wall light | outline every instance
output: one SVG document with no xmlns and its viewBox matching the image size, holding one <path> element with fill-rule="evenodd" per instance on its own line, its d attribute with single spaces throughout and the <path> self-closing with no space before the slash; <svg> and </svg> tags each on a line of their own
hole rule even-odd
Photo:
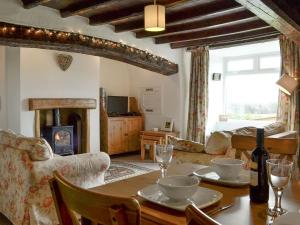
<svg viewBox="0 0 300 225">
<path fill-rule="evenodd" d="M 165 29 L 165 6 L 156 4 L 156 0 L 154 0 L 154 4 L 152 5 L 148 5 L 144 7 L 144 27 L 146 31 L 155 32 L 164 31 Z"/>
<path fill-rule="evenodd" d="M 293 91 L 297 88 L 298 84 L 297 80 L 296 79 L 292 77 L 287 74 L 284 74 L 284 75 L 280 77 L 280 79 L 275 83 L 279 86 L 280 90 L 289 95 L 291 95 Z"/>
</svg>

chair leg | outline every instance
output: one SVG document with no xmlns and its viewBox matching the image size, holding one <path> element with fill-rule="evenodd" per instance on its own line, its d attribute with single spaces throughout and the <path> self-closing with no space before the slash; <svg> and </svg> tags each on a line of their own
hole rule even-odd
<svg viewBox="0 0 300 225">
<path fill-rule="evenodd" d="M 141 142 L 141 160 L 144 160 L 145 158 L 145 146 L 143 142 Z"/>
</svg>

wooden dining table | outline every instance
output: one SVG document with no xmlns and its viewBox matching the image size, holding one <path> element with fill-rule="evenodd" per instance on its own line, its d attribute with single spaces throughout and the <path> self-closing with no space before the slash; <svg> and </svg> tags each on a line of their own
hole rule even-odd
<svg viewBox="0 0 300 225">
<path fill-rule="evenodd" d="M 257 204 L 250 202 L 249 195 L 249 190 L 248 186 L 238 187 L 228 187 L 215 184 L 212 183 L 200 182 L 200 186 L 212 189 L 220 192 L 223 194 L 223 198 L 217 203 L 202 210 L 208 212 L 214 208 L 231 204 L 233 205 L 229 208 L 213 215 L 212 217 L 223 225 L 262 225 L 267 224 L 270 219 L 266 213 L 268 206 L 274 206 L 274 192 L 270 189 L 270 196 L 268 204 Z M 171 209 L 149 202 L 137 196 L 137 192 L 143 188 L 156 182 L 160 174 L 159 170 L 153 172 L 100 186 L 90 189 L 96 192 L 112 195 L 130 197 L 134 197 L 139 201 L 141 208 L 141 225 L 185 225 L 186 223 L 185 213 Z M 297 212 L 300 208 L 300 180 L 293 180 L 289 185 L 284 192 L 281 206 L 291 212 Z"/>
</svg>

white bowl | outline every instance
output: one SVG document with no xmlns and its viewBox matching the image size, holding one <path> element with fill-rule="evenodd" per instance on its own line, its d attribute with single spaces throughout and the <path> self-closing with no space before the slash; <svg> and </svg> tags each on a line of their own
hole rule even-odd
<svg viewBox="0 0 300 225">
<path fill-rule="evenodd" d="M 170 177 L 160 178 L 157 182 L 159 188 L 162 192 L 164 194 L 168 197 L 175 200 L 180 201 L 185 200 L 192 196 L 197 191 L 199 183 L 199 178 L 192 176 L 168 176 Z"/>
<path fill-rule="evenodd" d="M 237 159 L 225 158 L 217 158 L 211 160 L 212 168 L 213 171 L 217 173 L 220 177 L 221 179 L 228 180 L 232 180 L 237 179 L 241 172 L 243 166 L 245 162 L 241 160 Z"/>
</svg>

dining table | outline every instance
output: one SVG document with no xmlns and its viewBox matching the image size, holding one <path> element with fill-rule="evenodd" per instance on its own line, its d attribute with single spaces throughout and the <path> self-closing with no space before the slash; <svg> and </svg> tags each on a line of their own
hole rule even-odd
<svg viewBox="0 0 300 225">
<path fill-rule="evenodd" d="M 267 214 L 268 207 L 274 206 L 274 193 L 270 187 L 269 199 L 269 203 L 259 204 L 251 202 L 249 196 L 249 186 L 245 185 L 237 187 L 232 187 L 201 181 L 199 186 L 215 190 L 221 192 L 223 195 L 222 199 L 216 203 L 201 210 L 209 214 L 213 209 L 222 207 L 223 206 L 232 205 L 232 206 L 213 215 L 212 216 L 215 220 L 224 225 L 263 225 L 268 224 L 271 218 Z M 148 186 L 155 184 L 160 176 L 160 171 L 154 171 L 149 173 L 122 180 L 96 187 L 92 188 L 91 190 L 99 193 L 125 197 L 132 197 L 138 200 L 141 208 L 141 225 L 183 225 L 187 224 L 184 212 L 179 211 L 162 206 L 148 201 L 138 196 L 136 192 Z M 282 207 L 286 209 L 290 212 L 298 212 L 300 208 L 300 180 L 292 180 L 284 191 L 282 202 Z"/>
</svg>

